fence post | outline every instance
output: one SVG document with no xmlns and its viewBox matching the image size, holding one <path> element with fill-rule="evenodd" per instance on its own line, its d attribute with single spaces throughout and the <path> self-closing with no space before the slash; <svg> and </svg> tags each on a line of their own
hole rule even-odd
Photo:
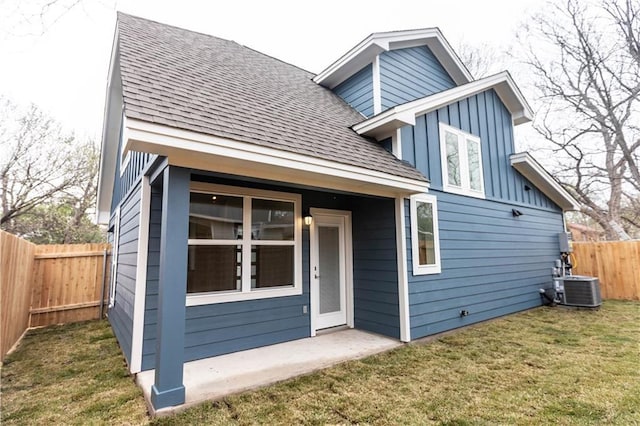
<svg viewBox="0 0 640 426">
<path fill-rule="evenodd" d="M 99 308 L 98 320 L 101 320 L 103 316 L 104 294 L 105 292 L 106 263 L 107 255 L 107 249 L 104 249 L 103 252 L 102 274 L 101 281 L 101 288 Z"/>
</svg>

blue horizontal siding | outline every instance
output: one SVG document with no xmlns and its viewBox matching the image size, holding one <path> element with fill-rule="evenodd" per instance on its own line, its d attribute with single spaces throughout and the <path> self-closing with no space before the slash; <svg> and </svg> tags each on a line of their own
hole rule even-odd
<svg viewBox="0 0 640 426">
<path fill-rule="evenodd" d="M 399 322 L 399 308 L 395 221 L 395 205 L 392 199 L 363 198 L 353 201 L 352 216 L 354 269 L 353 273 L 354 285 L 354 327 L 398 338 L 400 337 Z"/>
<path fill-rule="evenodd" d="M 539 288 L 550 286 L 550 269 L 558 255 L 557 233 L 563 230 L 562 212 L 533 207 L 521 208 L 525 215 L 515 218 L 511 213 L 511 203 L 477 199 L 432 190 L 438 201 L 439 228 L 441 263 L 442 270 L 440 274 L 414 276 L 411 259 L 411 233 L 408 200 L 406 206 L 410 315 L 412 339 L 418 338 L 540 305 Z M 459 317 L 462 309 L 470 311 L 470 316 Z"/>
<path fill-rule="evenodd" d="M 140 200 L 140 185 L 138 185 L 122 203 L 120 214 L 120 222 L 116 282 L 114 304 L 109 310 L 108 317 L 118 341 L 128 362 L 131 360 L 131 352 L 133 321 L 134 301 L 135 283 L 137 264 L 137 250 L 139 230 Z"/>
<path fill-rule="evenodd" d="M 365 116 L 370 117 L 374 114 L 373 101 L 373 90 L 372 65 L 370 64 L 334 88 L 333 91 L 350 105 Z"/>
<path fill-rule="evenodd" d="M 421 46 L 410 48 L 386 51 L 379 55 L 380 67 L 381 105 L 383 110 L 455 87 L 455 83 L 427 46 Z"/>
<path fill-rule="evenodd" d="M 511 115 L 493 89 L 477 94 L 416 118 L 416 126 L 404 126 L 401 131 L 402 158 L 413 165 L 430 179 L 431 188 L 442 191 L 443 187 L 439 135 L 439 123 L 447 124 L 479 137 L 481 141 L 485 195 L 487 199 L 499 201 L 508 201 L 515 205 L 535 206 L 551 210 L 558 211 L 558 207 L 546 196 L 511 166 L 509 156 L 514 153 L 513 129 Z M 531 189 L 526 191 L 525 185 Z M 463 202 L 471 202 L 470 199 Z"/>
<path fill-rule="evenodd" d="M 224 185 L 243 186 L 293 193 L 301 193 L 303 202 L 302 209 L 306 211 L 313 207 L 352 211 L 353 225 L 354 289 L 354 311 L 355 327 L 395 337 L 399 336 L 397 277 L 397 265 L 395 259 L 395 226 L 393 201 L 376 198 L 369 198 L 271 185 L 257 182 L 247 182 L 217 178 L 202 174 L 195 179 Z M 186 307 L 185 361 L 220 355 L 310 336 L 309 255 L 309 228 L 304 226 L 302 238 L 302 261 L 303 295 Z M 158 296 L 159 241 L 161 218 L 161 191 L 157 188 L 152 188 L 146 300 L 145 305 L 142 370 L 154 368 Z M 306 304 L 309 313 L 302 313 Z"/>
</svg>

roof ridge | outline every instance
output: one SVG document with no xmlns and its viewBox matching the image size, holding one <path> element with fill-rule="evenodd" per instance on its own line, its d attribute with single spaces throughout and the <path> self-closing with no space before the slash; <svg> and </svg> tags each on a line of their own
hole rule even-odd
<svg viewBox="0 0 640 426">
<path fill-rule="evenodd" d="M 309 74 L 313 77 L 316 73 L 312 72 L 292 63 L 288 62 L 245 45 L 234 40 L 227 39 L 203 32 L 180 27 L 139 16 L 117 11 L 118 17 L 118 21 L 120 20 L 120 16 L 137 19 L 172 28 L 182 31 L 186 31 L 197 34 L 232 43 L 234 43 L 239 46 L 282 63 L 296 68 Z"/>
<path fill-rule="evenodd" d="M 174 25 L 143 17 L 136 15 L 129 14 L 121 11 L 117 11 L 117 20 L 120 21 L 120 17 L 122 16 L 139 20 L 145 21 L 156 24 L 182 31 L 190 32 L 196 34 L 236 44 L 240 46 L 245 47 L 243 45 L 233 40 L 227 39 L 210 34 L 195 30 L 185 28 Z"/>
</svg>

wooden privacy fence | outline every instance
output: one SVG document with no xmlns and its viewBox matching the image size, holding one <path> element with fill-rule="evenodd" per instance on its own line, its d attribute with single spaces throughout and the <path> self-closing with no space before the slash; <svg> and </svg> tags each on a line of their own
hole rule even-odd
<svg viewBox="0 0 640 426">
<path fill-rule="evenodd" d="M 0 318 L 1 322 L 0 351 L 2 358 L 18 340 L 27 328 L 62 323 L 67 323 L 100 318 L 101 295 L 104 303 L 108 297 L 109 270 L 110 258 L 108 254 L 109 244 L 39 245 L 35 245 L 0 230 Z"/>
<path fill-rule="evenodd" d="M 109 249 L 109 244 L 76 244 L 72 245 L 40 245 L 35 248 L 33 267 L 33 284 L 30 311 L 31 315 L 30 326 L 33 327 L 54 324 L 74 322 L 100 318 L 100 297 L 107 296 L 108 288 L 109 256 L 105 256 L 105 250 Z"/>
<path fill-rule="evenodd" d="M 573 271 L 575 275 L 584 275 L 598 277 L 600 282 L 602 297 L 608 299 L 640 300 L 640 241 L 621 241 L 617 242 L 573 242 L 573 252 L 575 267 Z"/>
<path fill-rule="evenodd" d="M 5 232 L 0 230 L 0 354 L 0 361 L 4 361 L 4 356 L 19 339 L 29 326 L 32 279 L 35 245 Z"/>
</svg>

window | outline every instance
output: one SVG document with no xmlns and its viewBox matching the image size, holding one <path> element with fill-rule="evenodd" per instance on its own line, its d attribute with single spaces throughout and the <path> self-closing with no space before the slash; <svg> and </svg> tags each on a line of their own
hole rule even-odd
<svg viewBox="0 0 640 426">
<path fill-rule="evenodd" d="M 440 140 L 443 176 L 443 190 L 450 192 L 477 197 L 484 198 L 484 192 L 482 162 L 480 139 L 476 136 L 472 135 L 450 126 L 440 123 Z"/>
<path fill-rule="evenodd" d="M 411 226 L 412 259 L 413 263 L 413 275 L 419 275 L 441 273 L 439 245 L 437 204 L 435 196 L 423 194 L 411 197 L 410 202 Z"/>
<path fill-rule="evenodd" d="M 187 305 L 191 305 L 301 294 L 301 229 L 300 196 L 297 195 L 197 183 L 193 183 L 190 198 L 187 285 Z"/>
</svg>

